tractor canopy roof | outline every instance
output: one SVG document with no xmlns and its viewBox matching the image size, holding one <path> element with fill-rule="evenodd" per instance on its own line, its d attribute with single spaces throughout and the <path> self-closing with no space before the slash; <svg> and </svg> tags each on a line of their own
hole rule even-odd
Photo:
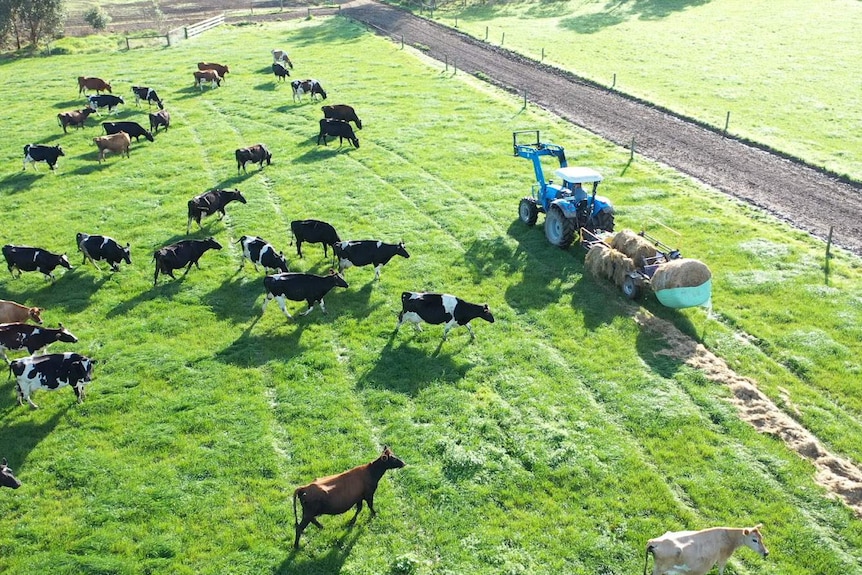
<svg viewBox="0 0 862 575">
<path fill-rule="evenodd" d="M 556 176 L 566 182 L 575 183 L 597 183 L 603 180 L 602 175 L 593 169 L 584 167 L 564 167 L 556 170 L 555 172 Z"/>
</svg>

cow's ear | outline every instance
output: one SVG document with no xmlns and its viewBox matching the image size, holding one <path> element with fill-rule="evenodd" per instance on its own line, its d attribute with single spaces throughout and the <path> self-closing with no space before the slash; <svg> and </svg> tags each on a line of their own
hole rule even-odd
<svg viewBox="0 0 862 575">
<path fill-rule="evenodd" d="M 748 536 L 752 531 L 752 529 L 745 528 L 744 530 L 743 528 L 743 534 L 744 536 Z"/>
<path fill-rule="evenodd" d="M 335 275 L 336 275 L 336 272 L 334 268 L 330 268 L 329 273 L 330 276 Z"/>
<path fill-rule="evenodd" d="M 128 250 L 130 247 L 130 243 L 127 242 L 126 246 L 124 247 Z"/>
</svg>

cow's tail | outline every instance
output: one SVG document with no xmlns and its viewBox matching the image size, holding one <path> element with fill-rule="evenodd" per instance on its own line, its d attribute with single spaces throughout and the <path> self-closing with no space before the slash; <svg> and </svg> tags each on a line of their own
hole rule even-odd
<svg viewBox="0 0 862 575">
<path fill-rule="evenodd" d="M 647 573 L 648 560 L 650 555 L 653 551 L 654 550 L 652 545 L 648 545 L 646 548 L 645 558 L 644 575 L 648 574 Z"/>
</svg>

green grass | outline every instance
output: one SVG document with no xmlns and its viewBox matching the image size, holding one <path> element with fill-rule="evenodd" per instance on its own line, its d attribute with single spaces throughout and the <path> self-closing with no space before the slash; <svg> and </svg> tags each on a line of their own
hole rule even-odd
<svg viewBox="0 0 862 575">
<path fill-rule="evenodd" d="M 571 159 L 605 173 L 604 193 L 616 203 L 618 226 L 638 228 L 656 218 L 682 235 L 663 238 L 710 265 L 715 275 L 715 313 L 667 310 L 650 297 L 643 304 L 719 354 L 782 406 L 789 397 L 803 422 L 832 452 L 862 463 L 858 382 L 862 315 L 860 260 L 839 251 L 824 274 L 822 243 L 674 173 L 641 159 L 626 169 L 628 153 L 465 76 L 336 18 L 263 26 L 225 27 L 171 48 L 92 53 L 3 62 L 4 74 L 21 80 L 0 85 L 8 119 L 0 150 L 8 169 L 0 175 L 0 240 L 68 252 L 76 265 L 75 232 L 103 233 L 132 244 L 133 264 L 114 274 L 79 265 L 51 285 L 36 273 L 0 278 L 0 297 L 44 306 L 47 324 L 65 323 L 81 341 L 50 348 L 83 352 L 100 360 L 85 403 L 75 406 L 70 390 L 36 393 L 40 411 L 17 406 L 11 382 L 0 395 L 0 449 L 25 486 L 0 492 L 0 572 L 92 574 L 630 573 L 640 572 L 645 540 L 671 529 L 764 523 L 769 560 L 741 550 L 725 573 L 841 575 L 861 573 L 862 522 L 814 482 L 814 468 L 775 438 L 759 434 L 736 416 L 727 389 L 661 352 L 666 343 L 632 321 L 635 310 L 614 287 L 583 274 L 583 255 L 549 247 L 540 228 L 526 228 L 517 219 L 517 201 L 530 190 L 532 168 L 511 155 L 511 130 L 538 127 L 547 139 L 565 145 Z M 238 236 L 256 233 L 289 253 L 289 221 L 313 217 L 333 222 L 344 238 L 404 239 L 412 258 L 392 261 L 376 283 L 371 268 L 348 269 L 349 288 L 328 294 L 326 317 L 320 311 L 288 321 L 273 304 L 261 315 L 262 273 L 239 272 Z M 75 79 L 79 74 L 108 78 L 129 99 L 132 83 L 156 86 L 171 113 L 174 125 L 152 143 L 133 144 L 131 157 L 96 162 L 94 125 L 62 136 L 55 113 L 82 106 Z M 309 529 L 294 553 L 291 491 L 299 484 L 370 461 L 386 443 L 409 465 L 384 477 L 374 501 L 380 515 L 370 522 L 366 510 L 351 530 L 345 516 L 323 518 L 325 530 Z M 230 204 L 225 220 L 207 219 L 193 237 L 215 236 L 225 249 L 207 253 L 186 278 L 152 285 L 152 250 L 184 237 L 187 199 L 213 187 L 239 187 L 249 204 Z M 293 104 L 288 87 L 272 80 L 269 49 L 289 46 L 297 77 L 317 77 L 335 102 L 351 103 L 363 119 L 359 150 L 315 146 L 320 104 Z M 476 322 L 474 342 L 462 328 L 441 344 L 441 326 L 393 333 L 402 290 L 439 290 L 490 304 L 496 323 Z M 21 148 L 30 141 L 64 145 L 57 173 L 20 171 Z M 237 177 L 233 150 L 260 141 L 274 152 L 273 165 Z M 194 64 L 203 59 L 226 62 L 233 69 L 222 89 L 192 88 Z M 324 273 L 329 267 L 316 244 L 290 260 L 291 270 Z M 118 116 L 147 123 L 131 101 Z"/>
<path fill-rule="evenodd" d="M 534 58 L 571 72 L 654 103 L 723 130 L 729 116 L 729 133 L 751 140 L 858 181 L 862 180 L 862 136 L 856 128 L 862 120 L 859 91 L 848 87 L 858 61 L 858 31 L 862 25 L 862 4 L 849 0 L 754 2 L 743 0 L 713 0 L 708 2 L 660 1 L 617 2 L 610 0 L 583 2 L 573 0 L 549 2 L 448 2 L 434 12 L 434 19 L 461 31 Z"/>
</svg>

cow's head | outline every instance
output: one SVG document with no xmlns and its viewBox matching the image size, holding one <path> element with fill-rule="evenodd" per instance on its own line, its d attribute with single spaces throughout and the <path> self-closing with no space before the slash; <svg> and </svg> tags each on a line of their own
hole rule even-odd
<svg viewBox="0 0 862 575">
<path fill-rule="evenodd" d="M 120 104 L 124 104 L 125 103 L 123 97 L 121 96 L 116 96 L 117 100 Z"/>
<path fill-rule="evenodd" d="M 79 339 L 61 324 L 63 323 L 58 323 L 58 332 L 57 337 L 58 341 L 69 343 L 76 343 Z"/>
<path fill-rule="evenodd" d="M 325 91 L 319 83 L 315 81 L 311 88 L 311 93 L 319 95 L 324 100 L 328 97 Z"/>
<path fill-rule="evenodd" d="M 6 458 L 3 458 L 2 463 L 0 466 L 0 486 L 14 489 L 18 489 L 21 485 L 20 481 L 14 477 L 12 469 L 8 468 Z"/>
<path fill-rule="evenodd" d="M 490 310 L 488 304 L 481 304 L 481 311 L 479 317 L 491 323 L 495 323 L 495 319 Z"/>
<path fill-rule="evenodd" d="M 388 446 L 384 446 L 384 449 L 382 453 L 379 458 L 380 461 L 384 463 L 386 469 L 395 469 L 404 467 L 405 463 L 399 458 L 390 450 Z"/>
<path fill-rule="evenodd" d="M 410 257 L 409 253 L 406 250 L 405 245 L 403 241 L 401 241 L 397 246 L 395 253 L 396 254 L 406 258 Z"/>
<path fill-rule="evenodd" d="M 59 156 L 63 156 L 65 155 L 63 150 L 61 146 L 59 145 L 52 147 L 57 151 L 57 155 Z"/>
<path fill-rule="evenodd" d="M 63 267 L 67 269 L 72 269 L 72 267 L 70 263 L 66 254 L 62 254 L 59 258 L 58 264 Z"/>
<path fill-rule="evenodd" d="M 759 528 L 763 525 L 759 524 L 755 526 L 756 527 L 743 529 L 744 544 L 751 549 L 765 558 L 769 555 L 769 552 L 763 543 L 762 537 Z"/>
<path fill-rule="evenodd" d="M 37 307 L 31 307 L 28 311 L 29 317 L 35 322 L 40 325 L 43 323 L 41 315 L 42 309 Z"/>
<path fill-rule="evenodd" d="M 348 283 L 344 280 L 343 276 L 334 269 L 331 268 L 329 272 L 329 276 L 334 278 L 334 284 L 336 287 L 349 288 Z"/>
<path fill-rule="evenodd" d="M 222 249 L 222 247 L 213 237 L 209 237 L 205 240 L 203 240 L 206 247 L 210 249 L 214 249 L 218 250 Z"/>
<path fill-rule="evenodd" d="M 131 265 L 130 246 L 128 242 L 125 247 L 122 248 L 122 258 L 127 264 Z"/>
<path fill-rule="evenodd" d="M 244 204 L 248 204 L 246 199 L 238 189 L 233 189 L 235 190 L 229 191 L 232 198 L 233 199 L 240 202 Z"/>
<path fill-rule="evenodd" d="M 283 273 L 288 273 L 289 271 L 287 261 L 284 255 L 283 251 L 278 253 L 275 257 L 277 266 L 273 269 L 276 269 Z"/>
<path fill-rule="evenodd" d="M 360 147 L 359 143 L 359 139 L 354 134 L 352 138 L 348 136 L 347 138 L 351 143 L 354 147 L 358 149 Z"/>
</svg>

